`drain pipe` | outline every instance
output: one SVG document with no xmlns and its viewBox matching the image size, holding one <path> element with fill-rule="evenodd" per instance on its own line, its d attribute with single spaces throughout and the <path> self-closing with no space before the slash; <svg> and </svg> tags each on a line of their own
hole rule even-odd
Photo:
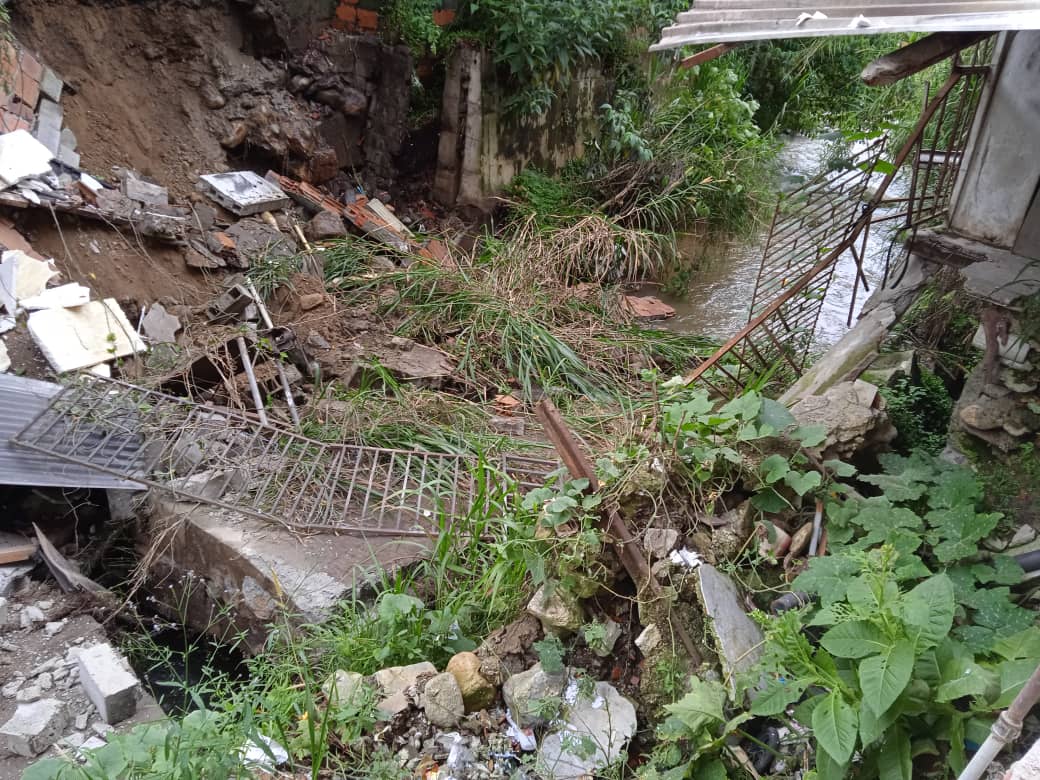
<svg viewBox="0 0 1040 780">
<path fill-rule="evenodd" d="M 1020 736 L 1024 718 L 1040 698 L 1040 666 L 1033 673 L 1007 710 L 1001 713 L 992 726 L 990 734 L 965 769 L 959 776 L 957 780 L 979 780 L 985 773 L 989 766 L 1005 745 L 1012 743 Z"/>
</svg>

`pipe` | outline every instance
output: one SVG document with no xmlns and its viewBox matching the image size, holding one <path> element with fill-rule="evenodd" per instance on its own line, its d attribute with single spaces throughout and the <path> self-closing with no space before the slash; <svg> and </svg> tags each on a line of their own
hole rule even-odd
<svg viewBox="0 0 1040 780">
<path fill-rule="evenodd" d="M 813 521 L 813 528 L 808 553 L 809 558 L 817 556 L 822 528 L 822 518 L 824 507 L 823 500 L 818 498 L 816 501 L 815 513 Z"/>
<path fill-rule="evenodd" d="M 1009 707 L 999 715 L 991 728 L 990 734 L 964 770 L 959 776 L 957 780 L 979 780 L 985 773 L 989 766 L 1005 745 L 1012 743 L 1020 736 L 1024 718 L 1040 698 L 1040 667 L 1039 665 Z"/>
<path fill-rule="evenodd" d="M 276 355 L 275 362 L 279 378 L 291 417 L 297 429 L 301 428 L 301 422 L 288 379 L 280 359 Z M 269 331 L 273 329 L 273 322 L 262 298 L 258 293 L 251 279 L 246 276 L 246 286 L 256 304 L 262 320 Z"/>
<path fill-rule="evenodd" d="M 238 336 L 236 341 L 247 377 L 255 407 L 260 421 L 264 425 L 269 425 L 268 420 L 253 368 L 244 337 Z"/>
</svg>

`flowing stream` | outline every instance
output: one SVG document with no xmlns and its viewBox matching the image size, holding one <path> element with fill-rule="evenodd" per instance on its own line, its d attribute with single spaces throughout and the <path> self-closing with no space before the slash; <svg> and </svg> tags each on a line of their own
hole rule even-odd
<svg viewBox="0 0 1040 780">
<path fill-rule="evenodd" d="M 644 292 L 655 295 L 676 309 L 677 316 L 660 324 L 664 327 L 679 332 L 700 334 L 724 342 L 742 328 L 747 322 L 756 279 L 768 230 L 768 219 L 756 235 L 705 249 L 696 237 L 680 238 L 680 250 L 688 259 L 701 260 L 687 293 L 681 297 L 648 288 Z M 849 252 L 839 260 L 822 308 L 814 339 L 814 350 L 821 351 L 832 345 L 844 335 L 856 274 L 856 266 Z M 825 137 L 813 138 L 794 136 L 785 143 L 779 155 L 778 188 L 782 191 L 794 189 L 816 174 L 827 159 L 831 140 Z M 896 220 L 871 226 L 864 264 L 864 272 L 872 292 L 883 276 L 885 260 Z M 861 289 L 857 292 L 853 322 L 868 295 Z M 898 177 L 889 190 L 890 195 L 905 194 L 905 185 Z M 870 185 L 876 185 L 882 177 L 875 174 Z"/>
</svg>

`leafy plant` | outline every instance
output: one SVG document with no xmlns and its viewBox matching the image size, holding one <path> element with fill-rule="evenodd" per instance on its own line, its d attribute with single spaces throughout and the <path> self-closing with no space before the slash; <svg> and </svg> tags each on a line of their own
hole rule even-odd
<svg viewBox="0 0 1040 780">
<path fill-rule="evenodd" d="M 434 22 L 433 14 L 441 5 L 441 0 L 391 0 L 384 12 L 387 32 L 409 46 L 415 56 L 420 57 L 428 54 L 436 54 L 445 32 Z"/>
<path fill-rule="evenodd" d="M 942 379 L 924 367 L 920 371 L 920 382 L 916 384 L 906 377 L 900 377 L 889 387 L 879 388 L 886 401 L 889 416 L 898 433 L 896 444 L 902 451 L 920 450 L 936 456 L 945 448 L 947 431 L 953 407 L 953 401 Z"/>
</svg>

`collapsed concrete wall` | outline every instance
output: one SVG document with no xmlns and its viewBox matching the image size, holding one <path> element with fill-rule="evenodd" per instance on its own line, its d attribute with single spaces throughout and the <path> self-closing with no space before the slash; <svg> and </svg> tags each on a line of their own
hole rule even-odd
<svg viewBox="0 0 1040 780">
<path fill-rule="evenodd" d="M 583 153 L 585 143 L 596 134 L 598 107 L 609 99 L 612 86 L 601 71 L 590 66 L 577 71 L 566 91 L 557 97 L 547 111 L 537 116 L 520 117 L 506 111 L 507 99 L 517 86 L 496 72 L 489 53 L 473 46 L 459 45 L 448 60 L 442 108 L 442 120 L 434 196 L 443 205 L 484 205 L 526 167 L 534 167 L 553 173 Z"/>
</svg>

